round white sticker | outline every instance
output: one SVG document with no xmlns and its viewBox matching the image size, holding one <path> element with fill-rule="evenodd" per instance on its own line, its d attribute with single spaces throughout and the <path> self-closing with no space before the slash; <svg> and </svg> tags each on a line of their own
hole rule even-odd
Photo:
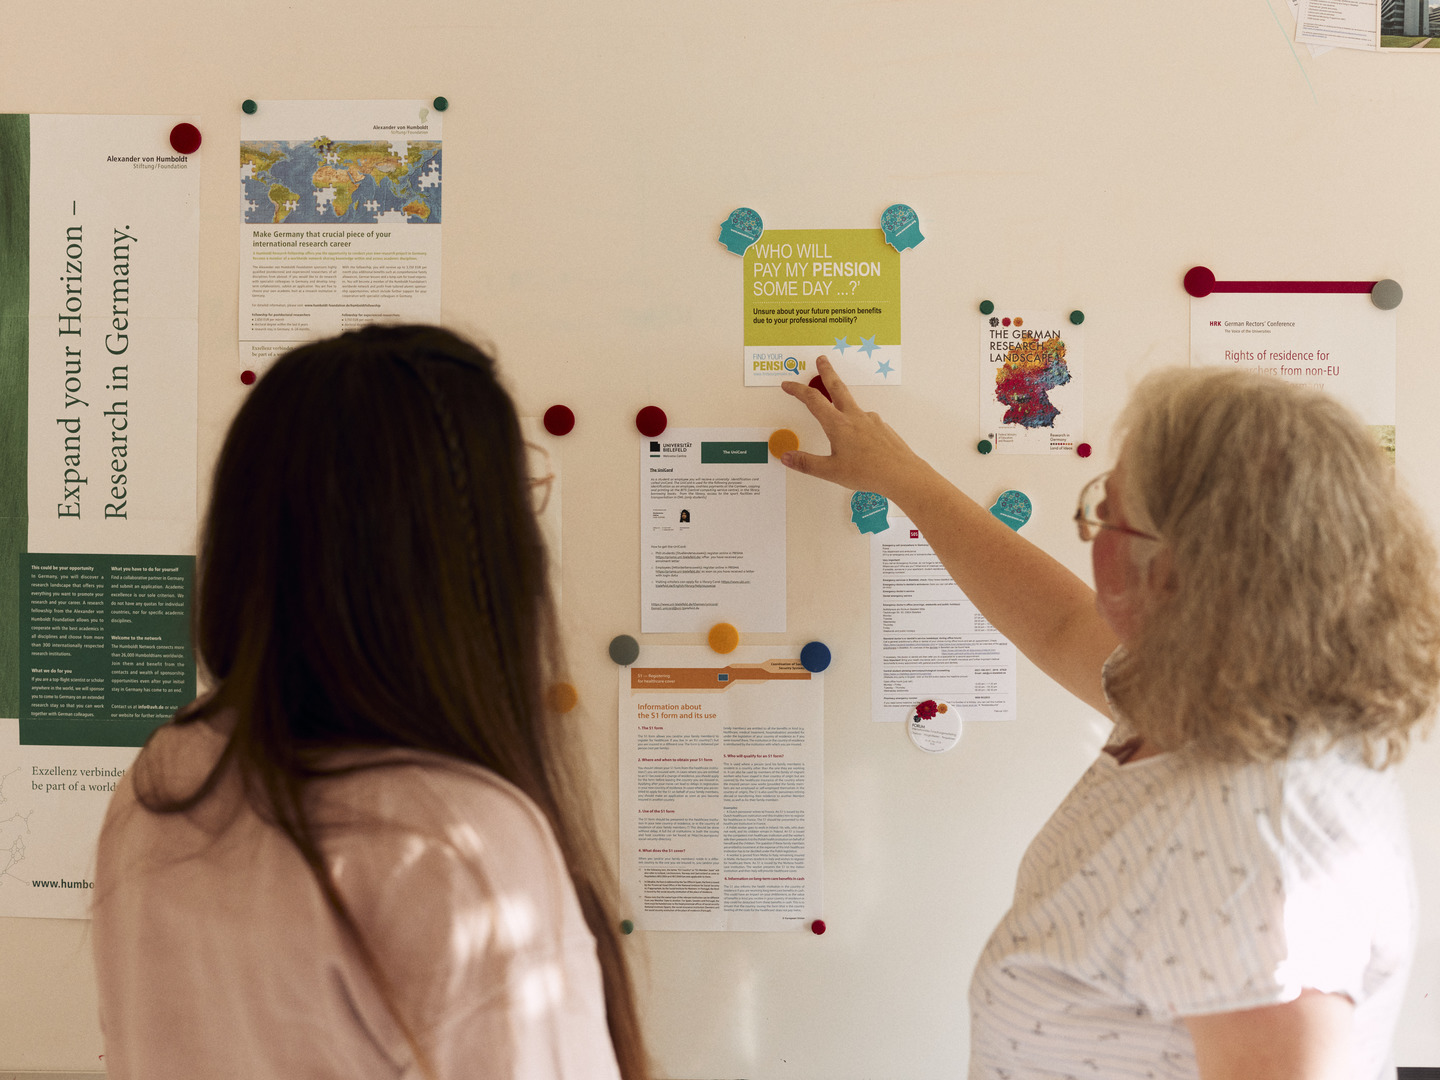
<svg viewBox="0 0 1440 1080">
<path fill-rule="evenodd" d="M 958 743 L 961 732 L 961 718 L 959 710 L 943 702 L 928 700 L 916 706 L 907 725 L 911 739 L 918 748 L 929 753 L 940 753 L 950 750 Z"/>
</svg>

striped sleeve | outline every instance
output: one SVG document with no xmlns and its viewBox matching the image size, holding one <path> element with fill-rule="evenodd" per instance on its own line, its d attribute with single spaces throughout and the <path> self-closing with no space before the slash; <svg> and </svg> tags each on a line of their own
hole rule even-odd
<svg viewBox="0 0 1440 1080">
<path fill-rule="evenodd" d="M 1156 892 L 1136 941 L 1129 983 L 1132 990 L 1154 1015 L 1165 1018 L 1229 1011 L 1282 1002 L 1294 996 L 1280 979 L 1282 964 L 1287 955 L 1285 915 L 1286 881 L 1272 817 L 1279 805 L 1279 786 L 1272 772 L 1262 769 L 1225 770 L 1202 768 L 1190 773 L 1189 807 L 1158 865 Z"/>
</svg>

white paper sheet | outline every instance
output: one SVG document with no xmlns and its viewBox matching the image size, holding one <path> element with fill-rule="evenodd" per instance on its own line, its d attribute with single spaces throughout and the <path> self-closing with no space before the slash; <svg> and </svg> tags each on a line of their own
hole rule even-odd
<svg viewBox="0 0 1440 1080">
<path fill-rule="evenodd" d="M 1373 0 L 1299 0 L 1296 22 L 1296 41 L 1314 46 L 1328 46 L 1374 50 L 1378 48 L 1379 30 L 1379 5 Z"/>
<path fill-rule="evenodd" d="M 258 373 L 294 345 L 379 321 L 438 322 L 440 317 L 441 230 L 441 116 L 428 102 L 418 101 L 260 101 L 255 114 L 242 117 L 239 169 L 242 236 L 239 325 L 241 363 Z"/>
<path fill-rule="evenodd" d="M 619 671 L 620 872 L 627 917 L 641 930 L 800 930 L 821 914 L 823 859 L 823 675 L 806 672 L 792 650 L 747 645 L 724 657 L 703 646 L 645 646 L 635 665 Z"/>
<path fill-rule="evenodd" d="M 1396 410 L 1396 309 L 1378 309 L 1367 294 L 1307 293 L 1213 293 L 1191 300 L 1191 363 L 1195 366 L 1240 367 L 1323 388 L 1349 405 L 1393 453 Z"/>
<path fill-rule="evenodd" d="M 927 700 L 944 701 L 965 720 L 1014 720 L 1016 708 L 1016 658 L 1014 646 L 989 624 L 954 582 L 928 544 L 908 519 L 892 516 L 889 528 L 871 537 L 871 653 L 872 721 L 908 722 L 917 703 Z"/>
<path fill-rule="evenodd" d="M 997 309 L 981 319 L 979 347 L 980 367 L 980 428 L 997 452 L 1023 454 L 1071 454 L 1083 439 L 1083 329 L 1064 312 Z"/>
<path fill-rule="evenodd" d="M 742 632 L 784 632 L 786 618 L 785 467 L 768 452 L 768 430 L 751 428 L 673 429 L 641 444 L 639 463 L 641 487 L 641 628 L 645 633 L 706 632 L 718 622 L 728 622 Z"/>
</svg>

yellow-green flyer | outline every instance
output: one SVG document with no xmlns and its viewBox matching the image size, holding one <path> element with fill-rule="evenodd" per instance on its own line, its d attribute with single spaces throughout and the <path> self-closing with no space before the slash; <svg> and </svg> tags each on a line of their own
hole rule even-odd
<svg viewBox="0 0 1440 1080">
<path fill-rule="evenodd" d="M 816 375 L 815 358 L 828 356 L 844 380 L 853 385 L 898 384 L 901 380 L 901 310 L 900 253 L 888 244 L 881 229 L 840 229 L 832 230 L 767 230 L 744 254 L 744 381 L 747 386 L 777 385 L 784 380 L 810 381 Z"/>
</svg>

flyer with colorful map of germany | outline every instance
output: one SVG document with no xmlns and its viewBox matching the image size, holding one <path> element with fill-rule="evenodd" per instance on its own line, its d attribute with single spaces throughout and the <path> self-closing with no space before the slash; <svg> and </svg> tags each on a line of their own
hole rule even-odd
<svg viewBox="0 0 1440 1080">
<path fill-rule="evenodd" d="M 417 101 L 259 101 L 255 112 L 242 118 L 239 169 L 243 227 L 239 315 L 240 360 L 257 374 L 294 345 L 378 321 L 435 322 L 439 320 L 442 201 L 441 115 L 430 102 Z"/>
<path fill-rule="evenodd" d="M 1081 327 L 1065 313 L 1017 310 L 996 309 L 980 321 L 980 431 L 999 453 L 1036 454 L 1073 453 L 1083 438 L 1083 355 Z"/>
</svg>

